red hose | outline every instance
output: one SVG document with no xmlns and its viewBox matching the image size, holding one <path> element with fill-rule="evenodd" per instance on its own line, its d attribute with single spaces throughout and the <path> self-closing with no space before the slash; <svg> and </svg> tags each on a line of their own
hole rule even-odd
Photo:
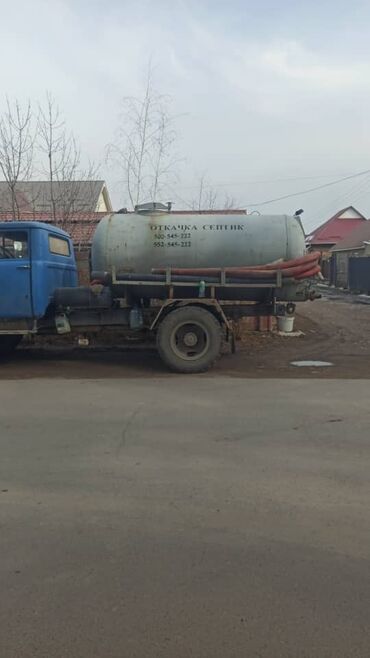
<svg viewBox="0 0 370 658">
<path fill-rule="evenodd" d="M 295 276 L 296 279 L 300 279 L 313 277 L 321 271 L 321 268 L 319 264 L 317 264 L 310 270 Z"/>
<path fill-rule="evenodd" d="M 242 269 L 249 270 L 257 270 L 261 269 L 266 270 L 272 270 L 285 269 L 291 267 L 295 267 L 301 265 L 310 264 L 319 260 L 321 253 L 316 251 L 317 252 L 312 252 L 302 257 L 295 259 L 291 259 L 287 261 L 282 261 L 265 265 L 252 266 L 232 267 L 227 269 L 234 270 L 238 270 Z"/>
<path fill-rule="evenodd" d="M 277 275 L 278 271 L 281 271 L 282 276 L 297 279 L 309 278 L 320 272 L 319 260 L 321 256 L 321 252 L 315 251 L 298 258 L 264 265 L 220 268 L 175 268 L 171 269 L 171 274 L 181 276 L 181 275 L 206 276 L 220 276 L 222 272 L 229 276 L 233 276 L 237 278 L 255 278 L 262 279 Z M 162 274 L 166 273 L 166 268 L 155 268 L 151 271 L 156 274 Z"/>
</svg>

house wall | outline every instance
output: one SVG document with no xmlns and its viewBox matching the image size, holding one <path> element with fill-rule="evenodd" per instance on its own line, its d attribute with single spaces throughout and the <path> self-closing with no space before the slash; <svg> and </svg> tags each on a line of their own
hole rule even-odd
<svg viewBox="0 0 370 658">
<path fill-rule="evenodd" d="M 321 273 L 324 278 L 325 279 L 330 280 L 331 276 L 331 273 L 333 258 L 326 258 L 321 260 L 320 265 L 321 269 Z"/>
<path fill-rule="evenodd" d="M 340 219 L 344 219 L 363 218 L 363 216 L 354 209 L 353 208 L 349 208 L 349 209 L 343 212 L 339 217 Z"/>
<path fill-rule="evenodd" d="M 311 244 L 307 247 L 310 252 L 315 251 L 320 251 L 322 256 L 322 258 L 329 258 L 331 255 L 330 249 L 335 245 L 332 243 L 330 244 Z"/>
<path fill-rule="evenodd" d="M 365 248 L 359 248 L 343 251 L 334 252 L 332 258 L 332 271 L 334 274 L 334 278 L 329 282 L 337 287 L 348 288 L 350 287 L 349 282 L 349 258 L 356 257 L 363 257 L 370 256 L 370 245 L 366 245 Z"/>
<path fill-rule="evenodd" d="M 350 255 L 353 255 L 351 251 L 350 252 L 344 251 L 346 252 L 336 252 L 334 256 L 335 260 L 335 286 L 337 287 L 348 288 L 348 259 Z"/>
<path fill-rule="evenodd" d="M 108 212 L 109 210 L 108 205 L 107 207 L 106 199 L 102 190 L 99 196 L 96 207 L 95 212 Z"/>
</svg>

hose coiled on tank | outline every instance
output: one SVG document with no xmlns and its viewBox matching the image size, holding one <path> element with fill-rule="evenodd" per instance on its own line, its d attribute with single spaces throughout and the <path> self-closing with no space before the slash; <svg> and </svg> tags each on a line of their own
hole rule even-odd
<svg viewBox="0 0 370 658">
<path fill-rule="evenodd" d="M 219 268 L 171 268 L 171 274 L 178 276 L 220 276 L 222 272 L 229 276 L 240 278 L 254 278 L 263 279 L 270 278 L 280 270 L 283 278 L 292 278 L 298 280 L 312 277 L 318 274 L 321 269 L 319 263 L 321 253 L 316 251 L 299 258 L 262 265 Z M 152 274 L 166 274 L 166 268 L 152 268 Z"/>
</svg>

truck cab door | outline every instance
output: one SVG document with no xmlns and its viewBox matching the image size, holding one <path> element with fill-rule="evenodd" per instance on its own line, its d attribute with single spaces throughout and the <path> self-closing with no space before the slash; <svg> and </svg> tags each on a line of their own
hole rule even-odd
<svg viewBox="0 0 370 658">
<path fill-rule="evenodd" d="M 29 234 L 28 230 L 12 228 L 6 229 L 0 229 L 0 319 L 31 318 L 33 314 L 31 290 L 31 268 Z"/>
</svg>

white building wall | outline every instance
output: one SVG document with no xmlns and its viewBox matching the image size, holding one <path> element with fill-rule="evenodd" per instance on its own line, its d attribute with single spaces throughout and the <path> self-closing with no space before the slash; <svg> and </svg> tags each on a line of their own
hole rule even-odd
<svg viewBox="0 0 370 658">
<path fill-rule="evenodd" d="M 103 193 L 102 191 L 99 196 L 95 212 L 107 212 L 108 210 L 105 199 Z"/>
<path fill-rule="evenodd" d="M 338 217 L 341 219 L 347 219 L 362 218 L 362 215 L 353 209 L 351 208 L 344 212 Z"/>
</svg>

